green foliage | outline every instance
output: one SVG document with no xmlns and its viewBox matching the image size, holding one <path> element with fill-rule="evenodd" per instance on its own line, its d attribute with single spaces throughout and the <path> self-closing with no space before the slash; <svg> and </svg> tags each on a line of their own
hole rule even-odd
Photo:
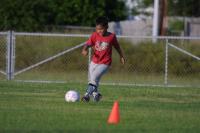
<svg viewBox="0 0 200 133">
<path fill-rule="evenodd" d="M 168 0 L 168 12 L 169 16 L 192 16 L 196 17 L 200 16 L 200 1 L 198 0 Z"/>
<path fill-rule="evenodd" d="M 175 20 L 177 21 L 171 21 L 169 24 L 169 28 L 176 31 L 183 31 L 184 29 L 184 22 L 179 20 Z"/>
<path fill-rule="evenodd" d="M 132 73 L 151 74 L 149 73 L 156 74 L 160 74 L 164 72 L 165 58 L 165 45 L 161 40 L 156 44 L 152 43 L 152 41 L 148 41 L 140 42 L 134 44 L 128 41 L 121 39 L 120 44 L 124 52 L 127 61 L 122 70 L 119 62 L 119 58 L 114 48 L 113 51 L 113 63 L 112 68 L 109 72 L 117 73 L 123 71 L 123 73 Z M 48 39 L 44 37 L 42 38 L 32 37 L 27 40 L 23 37 L 17 37 L 16 54 L 16 64 L 15 66 L 17 70 L 27 67 L 42 60 L 47 58 L 64 50 L 79 44 L 86 40 L 83 38 L 71 38 L 73 39 L 66 38 L 62 38 L 52 37 Z M 81 48 L 70 53 L 56 59 L 56 61 L 51 62 L 41 68 L 42 71 L 48 70 L 49 71 L 59 71 L 61 72 L 66 70 L 66 68 L 71 71 L 79 71 L 84 65 L 86 70 L 87 64 L 87 58 L 81 57 Z M 200 64 L 194 59 L 179 52 L 172 49 L 169 54 L 169 68 L 171 73 L 175 75 L 181 75 L 179 74 L 189 75 L 193 75 L 199 71 Z M 187 50 L 192 51 L 193 54 L 200 56 L 198 47 L 195 42 L 184 44 L 184 47 L 187 47 Z"/>
<path fill-rule="evenodd" d="M 137 72 L 141 73 L 158 73 L 162 72 L 163 68 L 164 59 L 163 55 L 164 56 L 163 46 L 160 44 L 152 44 L 152 42 L 148 41 L 150 42 L 142 42 L 138 44 L 132 44 L 134 45 L 130 47 L 132 48 L 125 48 L 125 53 L 128 57 L 127 58 L 127 65 L 132 64 L 131 67 L 134 66 L 134 69 L 128 68 L 128 70 L 137 70 Z M 130 55 L 132 56 L 129 56 Z"/>
<path fill-rule="evenodd" d="M 132 11 L 132 15 L 138 15 L 139 13 L 139 11 L 137 9 L 133 8 Z"/>
<path fill-rule="evenodd" d="M 200 62 L 198 60 L 191 57 L 182 53 L 178 52 L 174 49 L 170 48 L 169 51 L 169 72 L 175 75 L 179 75 L 177 76 L 184 75 L 196 75 L 198 76 L 200 71 L 199 70 L 200 66 Z M 186 41 L 184 44 L 179 44 L 178 48 L 179 47 L 189 52 L 198 57 L 200 56 L 199 49 L 199 47 L 196 42 L 193 42 L 192 45 L 188 43 L 191 43 Z M 191 46 L 188 46 L 189 45 Z"/>
<path fill-rule="evenodd" d="M 0 36 L 0 43 L 1 41 L 0 48 L 0 63 L 1 61 L 0 66 L 0 70 L 1 70 L 5 71 L 6 69 L 6 53 L 7 55 L 6 50 L 6 36 Z"/>
<path fill-rule="evenodd" d="M 142 5 L 146 7 L 153 5 L 154 0 L 143 0 L 142 2 L 143 4 Z"/>
<path fill-rule="evenodd" d="M 103 0 L 99 1 L 91 0 L 36 0 L 32 1 L 22 0 L 0 0 L 0 30 L 4 30 L 27 31 L 45 31 L 46 26 L 67 25 L 93 26 L 96 18 L 98 16 L 104 15 L 109 17 L 111 21 L 120 20 L 126 18 L 126 10 L 125 5 L 123 1 L 116 0 L 112 1 Z"/>
<path fill-rule="evenodd" d="M 199 17 L 200 15 L 200 1 L 198 0 L 167 0 L 168 10 L 167 8 L 168 16 L 190 16 Z M 152 5 L 153 5 L 154 0 L 137 0 L 139 5 L 139 7 L 146 8 L 144 7 L 148 7 Z M 135 12 L 138 12 L 134 10 L 132 10 Z M 160 2 L 161 4 L 161 0 L 159 0 Z"/>
<path fill-rule="evenodd" d="M 22 36 L 18 36 L 16 39 L 16 44 L 17 42 L 16 49 L 16 62 L 15 66 L 17 70 L 19 70 L 39 62 L 61 52 L 81 43 L 85 41 L 85 39 L 83 38 L 77 38 L 57 37 L 50 37 L 52 38 L 46 37 L 36 37 L 32 36 L 31 39 Z M 42 66 L 41 70 L 44 71 L 49 70 L 54 71 L 54 70 L 58 71 L 62 71 L 66 69 L 67 68 L 71 70 L 79 70 L 81 65 L 82 67 L 88 61 L 83 62 L 75 60 L 80 60 L 82 56 L 80 57 L 81 54 L 80 49 L 70 52 L 70 54 L 66 54 L 52 62 L 50 62 L 46 65 Z"/>
</svg>

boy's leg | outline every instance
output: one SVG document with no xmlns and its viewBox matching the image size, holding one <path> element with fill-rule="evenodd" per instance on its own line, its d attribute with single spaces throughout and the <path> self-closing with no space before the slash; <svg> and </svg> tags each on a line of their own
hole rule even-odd
<svg viewBox="0 0 200 133">
<path fill-rule="evenodd" d="M 91 62 L 89 70 L 89 83 L 85 94 L 83 98 L 81 99 L 84 101 L 88 102 L 90 100 L 90 96 L 92 95 L 94 99 L 94 101 L 99 101 L 102 96 L 98 91 L 98 87 L 101 76 L 107 71 L 109 67 L 108 65 L 100 64 L 96 64 L 92 62 Z"/>
<path fill-rule="evenodd" d="M 103 75 L 104 74 L 106 73 L 109 68 L 109 67 L 108 65 L 100 64 L 95 64 L 94 63 L 95 67 L 91 73 L 90 75 L 90 79 L 89 83 L 95 84 L 97 87 L 92 93 L 92 95 L 94 99 L 94 101 L 98 101 L 97 102 L 102 98 L 102 96 L 98 91 L 98 87 L 100 80 Z"/>
<path fill-rule="evenodd" d="M 90 84 L 91 78 L 95 69 L 97 65 L 98 64 L 94 64 L 92 61 L 89 66 L 89 74 L 88 72 L 89 80 L 88 78 L 89 82 L 86 90 L 86 92 L 83 97 L 82 100 L 83 101 L 88 102 L 90 100 L 90 96 L 95 89 L 97 89 L 96 83 L 95 82 L 91 83 Z"/>
<path fill-rule="evenodd" d="M 87 88 L 86 91 L 85 96 L 89 96 L 92 95 L 93 92 L 97 92 L 97 86 L 90 83 L 89 83 Z"/>
<path fill-rule="evenodd" d="M 94 85 L 89 83 L 87 88 L 86 91 L 85 95 L 83 96 L 82 101 L 89 102 L 90 98 L 90 96 L 91 96 L 93 92 L 97 91 L 97 86 Z"/>
</svg>

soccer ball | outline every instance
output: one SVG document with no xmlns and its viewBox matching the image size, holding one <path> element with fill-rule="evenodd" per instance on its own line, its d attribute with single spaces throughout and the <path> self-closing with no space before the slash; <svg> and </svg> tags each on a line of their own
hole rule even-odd
<svg viewBox="0 0 200 133">
<path fill-rule="evenodd" d="M 80 97 L 79 93 L 77 91 L 73 90 L 70 90 L 66 92 L 65 97 L 65 101 L 68 102 L 75 102 L 79 101 Z"/>
</svg>

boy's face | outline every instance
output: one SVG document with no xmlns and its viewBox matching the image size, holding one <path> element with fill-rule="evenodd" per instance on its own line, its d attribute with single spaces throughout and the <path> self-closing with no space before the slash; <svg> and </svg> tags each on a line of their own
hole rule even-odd
<svg viewBox="0 0 200 133">
<path fill-rule="evenodd" d="M 97 25 L 96 26 L 96 31 L 100 36 L 104 36 L 104 35 L 107 31 L 108 26 L 107 28 L 107 26 Z"/>
</svg>

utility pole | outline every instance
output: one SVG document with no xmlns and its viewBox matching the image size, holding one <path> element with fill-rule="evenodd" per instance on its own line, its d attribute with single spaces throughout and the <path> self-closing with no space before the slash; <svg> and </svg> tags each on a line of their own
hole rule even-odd
<svg viewBox="0 0 200 133">
<path fill-rule="evenodd" d="M 160 11 L 161 9 L 160 18 L 160 35 L 162 36 L 166 35 L 167 25 L 167 0 L 161 0 L 161 4 L 160 2 L 161 6 Z"/>
</svg>

